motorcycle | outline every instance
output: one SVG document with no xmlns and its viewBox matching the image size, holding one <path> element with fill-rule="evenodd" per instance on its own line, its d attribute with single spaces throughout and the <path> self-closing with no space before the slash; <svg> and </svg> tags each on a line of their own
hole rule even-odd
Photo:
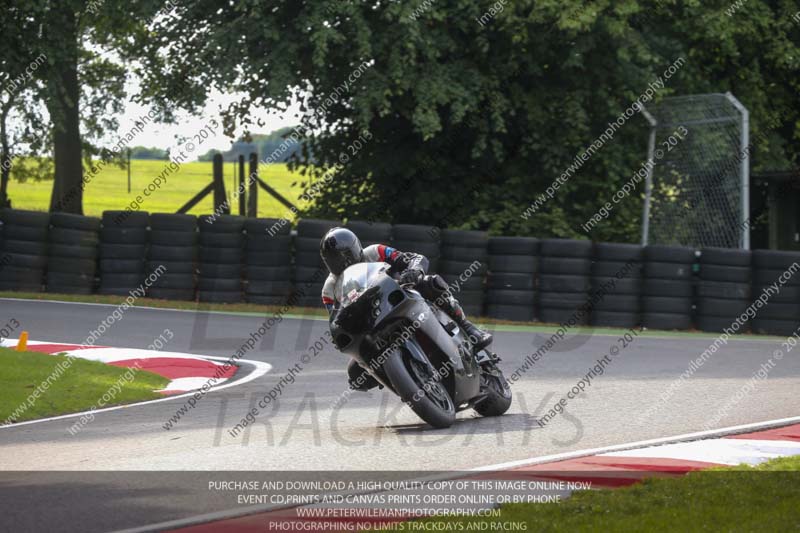
<svg viewBox="0 0 800 533">
<path fill-rule="evenodd" d="M 445 428 L 454 424 L 456 412 L 471 408 L 483 416 L 500 416 L 510 408 L 512 396 L 509 384 L 498 367 L 499 356 L 485 348 L 475 353 L 469 339 L 448 316 L 409 285 L 400 285 L 390 274 L 390 265 L 383 263 L 359 263 L 349 267 L 343 272 L 336 290 L 340 308 L 331 316 L 330 331 L 334 344 L 340 351 L 351 356 L 377 380 L 379 384 L 395 393 L 424 421 L 436 428 Z"/>
</svg>

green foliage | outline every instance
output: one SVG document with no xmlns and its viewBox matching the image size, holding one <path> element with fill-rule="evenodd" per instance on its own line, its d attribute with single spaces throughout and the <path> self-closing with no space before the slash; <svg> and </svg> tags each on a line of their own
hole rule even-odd
<svg viewBox="0 0 800 533">
<path fill-rule="evenodd" d="M 313 133 L 303 157 L 314 155 L 318 168 L 330 168 L 349 156 L 334 181 L 325 186 L 311 214 L 328 217 L 384 219 L 395 222 L 436 223 L 447 213 L 450 226 L 489 229 L 496 232 L 565 237 L 581 235 L 580 225 L 628 179 L 646 157 L 646 121 L 633 117 L 536 213 L 525 220 L 521 213 L 669 66 L 682 57 L 686 62 L 658 95 L 732 91 L 751 111 L 754 134 L 775 120 L 780 124 L 755 147 L 754 167 L 795 164 L 800 142 L 800 110 L 797 105 L 800 28 L 790 17 L 797 7 L 789 0 L 751 0 L 729 17 L 730 0 L 676 2 L 672 0 L 610 1 L 517 0 L 505 3 L 495 17 L 485 17 L 496 1 L 452 0 L 396 2 L 325 0 L 268 1 L 245 0 L 222 6 L 210 0 L 178 0 L 175 17 L 157 23 L 144 45 L 161 52 L 163 62 L 148 70 L 144 95 L 196 109 L 212 87 L 245 94 L 229 111 L 226 128 L 251 127 L 249 110 L 256 104 L 285 109 L 294 98 L 303 102 L 302 131 Z M 592 232 L 592 239 L 637 241 L 641 202 L 633 196 Z M 350 146 L 367 130 L 373 139 L 355 152 Z"/>
<path fill-rule="evenodd" d="M 163 7 L 159 0 L 143 0 L 132 3 L 114 2 L 88 2 L 84 0 L 28 0 L 24 2 L 4 0 L 0 23 L 3 45 L 0 49 L 0 83 L 6 72 L 13 79 L 25 77 L 21 89 L 14 92 L 15 101 L 12 113 L 1 117 L 3 125 L 10 125 L 7 155 L 50 156 L 59 142 L 63 147 L 62 158 L 55 157 L 55 166 L 50 165 L 52 157 L 43 157 L 39 160 L 48 163 L 38 167 L 28 165 L 12 172 L 18 180 L 56 178 L 56 189 L 65 194 L 75 190 L 78 198 L 65 210 L 80 211 L 80 158 L 87 162 L 96 157 L 121 163 L 122 157 L 100 146 L 100 141 L 108 132 L 117 130 L 119 116 L 128 97 L 125 88 L 129 68 L 124 63 L 137 59 L 147 62 L 134 44 L 146 34 L 146 23 Z"/>
</svg>

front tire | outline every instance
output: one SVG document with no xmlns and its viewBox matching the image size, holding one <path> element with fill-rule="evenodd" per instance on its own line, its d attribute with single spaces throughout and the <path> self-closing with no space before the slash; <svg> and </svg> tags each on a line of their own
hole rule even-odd
<svg viewBox="0 0 800 533">
<path fill-rule="evenodd" d="M 512 395 L 509 384 L 500 370 L 492 363 L 481 368 L 481 390 L 486 394 L 486 398 L 474 405 L 475 411 L 482 416 L 498 416 L 502 415 L 509 409 L 512 399 Z"/>
<path fill-rule="evenodd" d="M 408 354 L 404 349 L 392 355 L 385 363 L 383 368 L 395 390 L 404 402 L 409 405 L 416 414 L 427 423 L 436 428 L 448 428 L 455 422 L 455 408 L 452 399 L 443 384 L 435 380 L 426 367 Z"/>
</svg>

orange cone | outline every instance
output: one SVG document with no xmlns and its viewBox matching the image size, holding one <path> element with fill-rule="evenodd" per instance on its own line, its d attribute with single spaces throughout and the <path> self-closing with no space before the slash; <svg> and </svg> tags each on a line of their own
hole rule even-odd
<svg viewBox="0 0 800 533">
<path fill-rule="evenodd" d="M 25 351 L 27 346 L 28 336 L 28 332 L 26 331 L 22 331 L 18 340 L 18 343 L 16 347 L 16 351 L 21 352 Z"/>
</svg>

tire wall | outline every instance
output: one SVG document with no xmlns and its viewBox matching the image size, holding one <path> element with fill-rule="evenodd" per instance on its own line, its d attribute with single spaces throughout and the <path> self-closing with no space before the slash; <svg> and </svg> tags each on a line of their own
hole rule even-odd
<svg viewBox="0 0 800 533">
<path fill-rule="evenodd" d="M 773 290 L 775 285 L 784 273 L 797 268 L 795 264 L 800 265 L 800 253 L 794 252 L 763 250 L 753 250 L 752 255 L 752 299 L 764 299 L 767 294 L 772 294 L 767 300 L 767 304 L 759 310 L 755 318 L 750 321 L 751 328 L 754 333 L 787 336 L 795 334 L 800 322 L 800 272 L 795 272 L 781 288 L 777 293 Z"/>
<path fill-rule="evenodd" d="M 533 238 L 515 237 L 490 237 L 488 246 L 489 258 L 489 273 L 487 282 L 486 315 L 492 318 L 515 321 L 533 321 L 536 317 L 536 276 L 539 264 L 539 241 Z"/>
<path fill-rule="evenodd" d="M 483 315 L 485 300 L 485 279 L 488 267 L 488 248 L 489 238 L 487 233 L 475 231 L 444 230 L 440 232 L 441 246 L 441 258 L 438 263 L 438 273 L 449 285 L 451 294 L 458 300 L 465 313 L 470 316 L 479 316 Z"/>
<path fill-rule="evenodd" d="M 751 316 L 739 321 L 733 331 L 785 336 L 795 333 L 800 325 L 800 272 L 794 272 L 776 292 L 778 277 L 800 262 L 800 252 L 652 246 L 522 237 L 491 237 L 480 231 L 443 230 L 431 226 L 383 223 L 353 220 L 345 224 L 357 234 L 364 245 L 388 244 L 404 252 L 419 252 L 429 258 L 431 272 L 443 276 L 468 315 L 515 321 L 567 322 L 612 327 L 643 327 L 662 330 L 731 331 L 731 325 L 750 308 Z M 108 211 L 100 218 L 66 214 L 0 209 L 0 291 L 127 295 L 146 285 L 147 296 L 158 299 L 320 307 L 320 291 L 328 273 L 319 255 L 319 240 L 331 228 L 344 225 L 340 221 L 301 219 L 293 232 L 285 220 Z M 760 297 L 764 303 L 753 314 L 751 305 Z"/>
</svg>

